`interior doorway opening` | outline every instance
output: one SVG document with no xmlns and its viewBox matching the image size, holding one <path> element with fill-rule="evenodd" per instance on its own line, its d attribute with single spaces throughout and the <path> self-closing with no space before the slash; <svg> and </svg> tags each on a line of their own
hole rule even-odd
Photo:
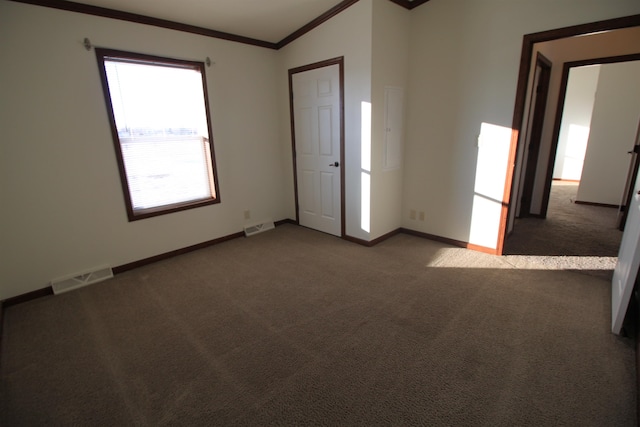
<svg viewBox="0 0 640 427">
<path fill-rule="evenodd" d="M 561 89 L 563 76 L 565 86 L 570 66 L 584 65 L 607 62 L 607 58 L 618 58 L 638 54 L 640 50 L 633 42 L 640 34 L 640 15 L 531 34 L 524 37 L 513 124 L 512 155 L 513 170 L 509 177 L 507 192 L 510 196 L 504 208 L 505 212 L 502 224 L 503 232 L 498 253 L 503 253 L 507 239 L 513 232 L 516 218 L 521 216 L 523 210 L 523 190 L 526 181 L 527 171 L 535 170 L 531 193 L 531 197 L 524 201 L 531 206 L 523 216 L 546 217 L 550 194 L 562 113 L 562 105 L 566 86 Z M 547 104 L 538 159 L 532 164 L 527 164 L 528 153 L 526 153 L 528 133 L 533 115 L 534 104 L 532 97 L 537 55 L 544 47 L 553 45 L 554 52 L 547 58 L 555 64 L 551 74 L 550 89 Z M 603 43 L 602 37 L 617 41 L 614 43 Z M 565 52 L 565 56 L 557 56 L 556 52 Z M 576 43 L 581 47 L 576 49 Z"/>
<path fill-rule="evenodd" d="M 526 165 L 523 169 L 524 173 L 522 191 L 522 195 L 519 199 L 520 203 L 520 217 L 537 216 L 531 210 L 531 203 L 533 196 L 537 166 L 540 154 L 543 127 L 545 122 L 545 116 L 548 97 L 552 66 L 552 62 L 540 52 L 536 53 L 536 64 L 532 84 L 532 88 L 530 98 L 529 119 L 525 139 L 526 147 L 523 154 L 523 161 Z"/>
<path fill-rule="evenodd" d="M 621 208 L 623 198 L 622 194 L 629 167 L 629 154 L 632 154 L 640 111 L 640 102 L 631 89 L 637 85 L 636 71 L 640 71 L 638 64 L 639 54 L 618 56 L 595 58 L 565 63 L 563 67 L 555 119 L 547 163 L 538 163 L 535 168 L 538 179 L 544 174 L 544 186 L 538 196 L 541 200 L 539 207 L 539 215 L 542 219 L 547 217 L 551 187 L 554 179 L 566 179 L 580 181 L 576 202 L 598 206 Z M 590 80 L 578 90 L 584 98 L 577 101 L 587 105 L 570 105 L 569 88 L 570 76 L 576 72 L 591 73 Z M 594 97 L 590 104 L 584 97 L 585 87 L 589 85 Z M 568 161 L 574 161 L 574 166 L 568 167 Z"/>
</svg>

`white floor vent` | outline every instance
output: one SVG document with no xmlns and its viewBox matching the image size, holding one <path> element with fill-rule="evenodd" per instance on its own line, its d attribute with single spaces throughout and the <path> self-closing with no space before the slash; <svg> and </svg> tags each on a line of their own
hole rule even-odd
<svg viewBox="0 0 640 427">
<path fill-rule="evenodd" d="M 85 272 L 76 274 L 72 276 L 68 276 L 57 279 L 51 281 L 51 287 L 56 295 L 105 280 L 109 279 L 113 277 L 113 273 L 111 267 L 104 267 Z"/>
<path fill-rule="evenodd" d="M 271 221 L 267 221 L 262 223 L 244 227 L 244 232 L 247 237 L 266 231 L 276 228 L 273 222 Z"/>
</svg>

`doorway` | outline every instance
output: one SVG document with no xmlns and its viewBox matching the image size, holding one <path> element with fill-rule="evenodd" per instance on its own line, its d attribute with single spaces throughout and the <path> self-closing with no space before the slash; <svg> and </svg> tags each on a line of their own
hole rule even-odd
<svg viewBox="0 0 640 427">
<path fill-rule="evenodd" d="M 587 66 L 631 63 L 640 59 L 640 54 L 595 58 L 584 60 L 568 62 L 564 64 L 560 86 L 559 96 L 548 161 L 546 167 L 546 177 L 541 209 L 541 217 L 546 217 L 558 151 L 561 129 L 565 125 L 563 115 L 565 111 L 567 89 L 571 70 Z M 616 169 L 625 171 L 621 174 L 625 176 L 628 166 L 627 152 L 631 154 L 634 141 L 633 136 L 616 139 L 615 133 L 619 130 L 619 126 L 612 126 L 609 138 L 613 139 L 612 143 L 605 147 L 601 143 L 599 149 L 602 156 L 590 156 L 602 164 L 601 170 L 606 170 L 604 166 L 605 161 L 614 162 L 616 157 L 612 156 L 608 159 L 603 159 L 614 150 L 618 151 Z M 580 178 L 581 183 L 578 191 L 577 202 L 602 206 L 618 207 L 622 204 L 621 197 L 615 196 L 606 200 L 596 200 L 598 195 L 588 189 L 603 179 L 590 175 Z M 608 193 L 617 195 L 621 194 L 623 187 L 621 180 L 619 185 L 614 185 Z M 602 84 L 597 84 L 600 92 L 606 91 L 606 88 L 602 88 Z M 599 114 L 598 124 L 602 124 L 602 119 Z M 637 118 L 633 120 L 634 127 L 637 122 Z M 635 176 L 631 176 L 632 182 L 635 182 Z M 600 103 L 601 105 L 603 96 L 600 96 Z M 637 84 L 629 80 L 629 84 Z M 598 105 L 593 107 L 598 110 Z M 616 111 L 614 106 L 611 110 Z"/>
<path fill-rule="evenodd" d="M 289 87 L 296 217 L 296 221 L 300 225 L 343 238 L 345 232 L 344 207 L 344 97 L 343 58 L 341 57 L 289 70 Z"/>
<path fill-rule="evenodd" d="M 638 117 L 640 113 L 640 92 L 635 84 L 640 71 L 640 54 L 627 55 L 566 62 L 563 67 L 550 151 L 547 162 L 536 165 L 546 176 L 545 191 L 537 222 L 532 222 L 522 219 L 532 215 L 521 215 L 517 228 L 505 245 L 505 253 L 511 255 L 616 257 L 622 234 L 616 228 L 617 209 L 622 203 L 622 191 L 625 180 L 635 182 L 637 169 L 632 161 L 628 179 L 629 155 L 634 153 L 633 144 L 637 142 Z M 569 155 L 581 150 L 585 166 L 583 176 L 582 161 Z M 569 82 L 572 74 L 576 78 L 571 92 Z M 588 157 L 584 156 L 588 140 L 589 146 Z M 548 210 L 552 204 L 556 208 Z"/>
<path fill-rule="evenodd" d="M 620 58 L 625 56 L 627 61 L 640 54 L 640 50 L 635 42 L 640 32 L 640 15 L 581 25 L 534 34 L 525 35 L 524 39 L 512 126 L 512 147 L 509 164 L 513 165 L 514 171 L 509 173 L 505 190 L 509 195 L 504 206 L 498 252 L 502 254 L 505 242 L 514 224 L 516 210 L 514 204 L 508 202 L 519 198 L 518 185 L 513 178 L 519 176 L 515 171 L 521 170 L 523 145 L 520 135 L 523 123 L 534 46 L 538 43 L 565 40 L 584 42 L 582 49 L 572 49 L 570 53 L 582 52 L 583 58 L 574 58 L 564 60 L 561 94 L 565 93 L 569 69 L 572 61 L 574 65 L 586 61 L 593 64 L 607 62 L 594 60 L 588 57 Z M 630 293 L 637 276 L 640 257 L 637 235 L 640 228 L 640 219 L 637 214 L 638 203 L 640 196 L 631 197 L 629 222 L 622 236 L 622 244 L 618 244 L 618 249 L 612 283 L 612 332 L 619 333 L 619 320 L 624 317 Z M 553 132 L 552 145 L 549 149 L 549 161 L 541 175 L 546 175 L 543 205 L 548 205 L 563 107 L 564 96 L 559 96 Z M 618 38 L 617 42 L 585 44 L 597 39 L 601 41 L 606 37 Z M 634 186 L 626 185 L 639 195 L 637 178 Z M 632 135 L 629 139 L 630 149 L 634 140 Z M 628 174 L 627 167 L 618 167 Z M 612 232 L 621 232 L 612 226 Z M 610 62 L 619 62 L 619 58 Z M 556 233 L 551 239 L 557 239 Z M 621 37 L 632 35 L 626 39 Z"/>
<path fill-rule="evenodd" d="M 532 91 L 530 112 L 532 112 L 532 117 L 527 135 L 528 143 L 525 152 L 525 171 L 520 210 L 520 217 L 532 216 L 531 205 L 538 161 L 548 95 L 552 64 L 553 63 L 538 51 L 536 61 L 536 65 L 533 83 L 534 91 Z"/>
<path fill-rule="evenodd" d="M 566 48 L 569 42 L 583 43 L 580 49 L 568 49 L 566 56 L 578 61 L 580 54 L 584 57 L 604 57 L 612 49 L 629 54 L 639 53 L 638 44 L 633 42 L 640 33 L 640 15 L 621 18 L 530 34 L 524 36 L 512 126 L 512 146 L 509 163 L 511 167 L 507 179 L 505 191 L 507 203 L 503 204 L 503 212 L 500 228 L 501 232 L 498 244 L 498 253 L 502 254 L 505 242 L 513 230 L 516 216 L 520 207 L 521 192 L 523 183 L 519 178 L 524 177 L 526 165 L 523 161 L 525 144 L 524 136 L 526 127 L 527 106 L 531 99 L 529 94 L 535 62 L 534 54 L 540 45 L 547 43 L 558 43 Z M 539 210 L 542 204 L 547 204 L 552 180 L 552 169 L 550 170 L 539 170 L 536 179 L 535 194 L 532 205 Z M 550 149 L 550 142 L 543 142 L 542 158 L 555 157 L 555 151 Z M 553 93 L 559 86 L 559 73 L 553 72 L 550 86 Z M 556 113 L 554 140 L 557 139 L 558 128 L 560 121 L 561 107 Z M 544 139 L 550 140 L 550 132 L 544 131 Z M 544 169 L 548 164 L 542 161 L 537 163 Z M 601 42 L 605 39 L 610 40 L 615 39 L 614 43 Z M 552 124 L 547 113 L 547 124 Z M 549 58 L 556 63 L 556 57 Z M 567 62 L 561 58 L 557 62 Z M 543 216 L 545 211 L 538 210 Z M 549 109 L 554 105 L 550 102 Z M 550 93 L 550 97 L 555 97 Z"/>
</svg>

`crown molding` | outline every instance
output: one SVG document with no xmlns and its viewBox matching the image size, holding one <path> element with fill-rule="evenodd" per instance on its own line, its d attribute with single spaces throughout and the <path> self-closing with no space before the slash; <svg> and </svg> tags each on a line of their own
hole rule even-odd
<svg viewBox="0 0 640 427">
<path fill-rule="evenodd" d="M 10 1 L 46 7 L 114 19 L 164 28 L 221 39 L 272 49 L 277 49 L 276 43 L 269 42 L 242 36 L 210 29 L 152 17 L 101 7 L 63 0 L 8 0 Z"/>
<path fill-rule="evenodd" d="M 344 0 L 326 12 L 309 22 L 280 41 L 275 43 L 210 29 L 158 18 L 96 6 L 64 0 L 8 0 L 14 2 L 46 7 L 73 12 L 153 26 L 241 43 L 271 49 L 278 50 L 317 27 L 359 1 L 360 0 Z M 389 0 L 410 10 L 430 0 Z"/>
<path fill-rule="evenodd" d="M 411 10 L 429 1 L 430 0 L 390 0 L 390 1 L 399 5 L 406 8 L 406 9 Z"/>
<path fill-rule="evenodd" d="M 285 46 L 333 17 L 359 1 L 360 0 L 345 0 L 340 3 L 328 11 L 319 16 L 277 43 L 276 42 L 277 50 Z"/>
</svg>

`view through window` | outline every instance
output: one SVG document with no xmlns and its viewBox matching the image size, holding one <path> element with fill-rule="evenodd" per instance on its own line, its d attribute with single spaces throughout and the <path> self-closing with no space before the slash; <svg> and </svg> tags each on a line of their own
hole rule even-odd
<svg viewBox="0 0 640 427">
<path fill-rule="evenodd" d="M 129 219 L 134 220 L 218 202 L 218 195 L 214 153 L 211 139 L 204 64 L 199 62 L 185 61 L 104 49 L 96 49 L 109 117 L 121 175 Z"/>
</svg>

